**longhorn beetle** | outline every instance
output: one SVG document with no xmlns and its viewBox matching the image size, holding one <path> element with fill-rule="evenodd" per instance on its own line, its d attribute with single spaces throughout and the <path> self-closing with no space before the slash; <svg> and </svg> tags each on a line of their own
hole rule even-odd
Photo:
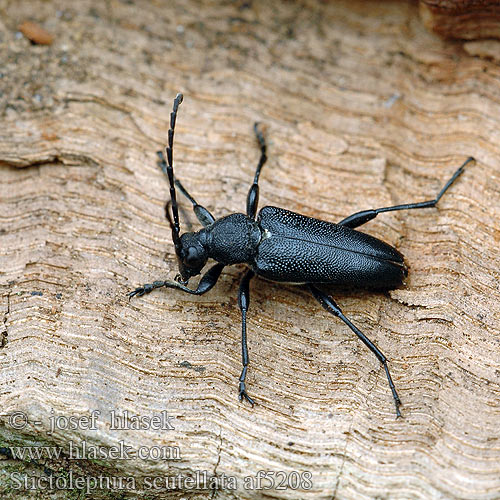
<svg viewBox="0 0 500 500">
<path fill-rule="evenodd" d="M 249 360 L 247 345 L 246 317 L 250 301 L 249 292 L 249 281 L 256 275 L 272 281 L 305 286 L 326 310 L 342 320 L 374 354 L 384 367 L 395 405 L 397 418 L 401 416 L 399 407 L 401 403 L 392 379 L 385 355 L 346 317 L 333 299 L 318 286 L 338 285 L 387 290 L 400 286 L 409 272 L 402 254 L 389 244 L 355 229 L 385 212 L 434 207 L 452 184 L 462 173 L 465 166 L 475 158 L 469 157 L 452 176 L 434 199 L 426 201 L 365 210 L 354 213 L 336 224 L 304 216 L 281 208 L 266 206 L 257 213 L 259 193 L 259 177 L 266 160 L 266 142 L 257 122 L 253 127 L 260 149 L 260 157 L 247 198 L 246 214 L 234 213 L 216 220 L 208 210 L 196 202 L 179 180 L 174 178 L 173 163 L 173 151 L 174 133 L 178 109 L 184 97 L 179 92 L 174 100 L 165 158 L 162 152 L 158 152 L 159 164 L 170 183 L 170 200 L 166 205 L 166 216 L 171 226 L 172 236 L 180 272 L 173 281 L 156 281 L 138 288 L 128 294 L 129 298 L 144 295 L 159 287 L 174 288 L 190 294 L 200 295 L 209 291 L 216 283 L 224 267 L 228 265 L 243 263 L 249 267 L 243 277 L 239 288 L 238 301 L 242 319 L 242 370 L 239 379 L 239 400 L 246 399 L 253 407 L 254 401 L 247 393 L 245 382 Z M 200 231 L 180 234 L 179 217 L 176 188 L 191 202 L 196 217 L 203 226 Z M 209 258 L 218 261 L 201 278 L 196 289 L 186 287 L 190 278 L 199 274 Z"/>
</svg>

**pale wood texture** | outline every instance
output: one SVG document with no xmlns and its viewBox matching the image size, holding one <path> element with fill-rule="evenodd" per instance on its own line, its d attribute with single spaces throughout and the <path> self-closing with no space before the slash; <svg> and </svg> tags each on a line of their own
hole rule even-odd
<svg viewBox="0 0 500 500">
<path fill-rule="evenodd" d="M 0 2 L 1 131 L 0 258 L 4 338 L 0 352 L 0 431 L 3 444 L 34 442 L 64 446 L 73 443 L 179 446 L 181 460 L 89 460 L 78 464 L 80 473 L 146 477 L 205 471 L 237 477 L 240 491 L 193 492 L 154 490 L 149 498 L 161 498 L 439 499 L 500 499 L 500 304 L 499 277 L 500 67 L 495 62 L 465 53 L 461 42 L 445 42 L 424 28 L 414 2 L 187 2 Z M 237 400 L 237 381 L 240 371 L 240 315 L 236 300 L 242 266 L 228 268 L 213 291 L 199 298 L 164 289 L 128 303 L 125 294 L 140 284 L 176 275 L 176 263 L 169 229 L 163 215 L 169 186 L 156 165 L 155 151 L 165 144 L 172 99 L 179 90 L 185 93 L 176 136 L 176 172 L 193 194 L 217 216 L 242 210 L 259 154 L 251 126 L 256 119 L 266 125 L 270 157 L 261 177 L 261 206 L 272 204 L 335 222 L 359 209 L 423 200 L 433 196 L 468 155 L 478 158 L 434 209 L 384 215 L 363 228 L 397 247 L 411 266 L 406 286 L 386 294 L 346 293 L 334 295 L 345 312 L 387 355 L 402 401 L 404 418 L 397 420 L 383 370 L 374 357 L 345 326 L 321 309 L 305 290 L 254 280 L 251 286 L 249 392 L 258 403 L 253 409 Z M 243 478 L 261 471 L 312 471 L 310 491 L 244 491 Z M 174 416 L 175 431 L 112 431 L 106 423 L 110 409 L 149 416 L 166 409 Z M 48 432 L 50 415 L 84 416 L 97 409 L 103 412 L 97 429 Z M 18 24 L 30 17 L 55 36 L 52 46 L 36 46 L 15 34 Z M 9 427 L 6 414 L 23 410 L 33 422 L 22 433 Z M 59 474 L 77 466 L 70 459 L 44 462 Z"/>
</svg>

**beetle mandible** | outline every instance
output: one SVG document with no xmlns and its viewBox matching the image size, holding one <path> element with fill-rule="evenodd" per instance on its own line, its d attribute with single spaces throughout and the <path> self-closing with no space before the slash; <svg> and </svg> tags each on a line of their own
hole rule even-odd
<svg viewBox="0 0 500 500">
<path fill-rule="evenodd" d="M 263 207 L 257 214 L 259 191 L 259 177 L 266 160 L 266 142 L 257 122 L 253 127 L 261 152 L 254 179 L 247 196 L 246 214 L 236 213 L 217 219 L 204 207 L 198 204 L 174 175 L 173 166 L 173 141 L 178 108 L 184 97 L 179 93 L 174 100 L 165 158 L 162 152 L 158 152 L 159 164 L 170 183 L 170 200 L 166 206 L 166 216 L 171 226 L 172 236 L 180 272 L 173 281 L 156 281 L 138 288 L 128 294 L 129 298 L 144 295 L 159 287 L 174 288 L 190 294 L 200 295 L 209 291 L 216 283 L 224 267 L 228 265 L 243 263 L 249 267 L 240 283 L 238 301 L 242 319 L 242 370 L 239 379 L 239 400 L 246 399 L 253 407 L 254 401 L 247 393 L 245 381 L 249 362 L 247 339 L 246 317 L 250 301 L 249 292 L 249 281 L 256 275 L 272 281 L 305 286 L 326 310 L 342 320 L 374 354 L 384 367 L 396 408 L 396 416 L 400 417 L 400 401 L 387 364 L 387 357 L 343 313 L 334 300 L 317 285 L 335 285 L 388 290 L 401 286 L 408 271 L 402 254 L 389 244 L 355 229 L 385 212 L 433 207 L 474 158 L 470 157 L 460 166 L 433 200 L 365 210 L 355 213 L 336 223 L 327 222 L 272 206 Z M 203 227 L 200 231 L 180 234 L 180 228 L 176 188 L 191 202 L 195 215 Z M 196 289 L 186 287 L 190 278 L 200 274 L 209 257 L 217 262 L 202 276 Z"/>
</svg>

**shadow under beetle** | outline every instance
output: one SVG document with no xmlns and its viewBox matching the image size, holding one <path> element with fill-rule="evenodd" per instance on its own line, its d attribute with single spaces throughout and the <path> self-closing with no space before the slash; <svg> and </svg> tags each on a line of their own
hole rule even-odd
<svg viewBox="0 0 500 500">
<path fill-rule="evenodd" d="M 386 290 L 400 286 L 408 272 L 402 254 L 389 244 L 355 229 L 384 212 L 433 207 L 474 158 L 469 157 L 452 176 L 433 200 L 366 210 L 355 213 L 337 223 L 326 222 L 272 206 L 263 207 L 257 215 L 260 172 L 267 159 L 265 139 L 256 122 L 254 129 L 261 153 L 253 181 L 247 196 L 246 214 L 235 213 L 216 220 L 206 208 L 198 204 L 178 180 L 173 177 L 173 141 L 178 108 L 183 99 L 182 93 L 176 95 L 170 119 L 166 162 L 162 152 L 158 152 L 160 166 L 168 178 L 170 186 L 170 201 L 166 206 L 166 215 L 170 224 L 180 272 L 173 281 L 156 281 L 136 289 L 128 294 L 129 298 L 144 295 L 159 287 L 175 288 L 190 294 L 200 295 L 209 291 L 216 283 L 224 267 L 231 264 L 245 263 L 250 268 L 242 278 L 239 290 L 238 302 L 242 317 L 242 370 L 239 380 L 239 400 L 245 398 L 253 407 L 254 401 L 246 392 L 245 380 L 249 361 L 247 345 L 246 318 L 250 300 L 249 293 L 249 281 L 256 275 L 273 281 L 306 286 L 312 294 L 326 310 L 341 319 L 374 354 L 384 367 L 395 404 L 397 417 L 401 416 L 399 408 L 401 402 L 396 390 L 384 355 L 343 313 L 334 300 L 316 285 L 335 285 Z M 178 206 L 176 198 L 176 187 L 192 204 L 195 215 L 204 227 L 199 231 L 180 234 Z M 186 286 L 190 278 L 199 274 L 210 257 L 218 262 L 202 276 L 196 289 L 191 289 Z M 171 203 L 172 216 L 168 208 Z"/>
</svg>

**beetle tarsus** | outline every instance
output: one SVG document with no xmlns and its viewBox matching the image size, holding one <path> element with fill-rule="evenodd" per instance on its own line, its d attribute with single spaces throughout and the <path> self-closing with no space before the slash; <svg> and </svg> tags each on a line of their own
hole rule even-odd
<svg viewBox="0 0 500 500">
<path fill-rule="evenodd" d="M 143 288 L 141 287 L 139 288 L 138 288 L 133 291 L 132 291 L 127 294 L 128 300 L 129 300 L 135 296 L 141 296 L 145 293 Z"/>
<path fill-rule="evenodd" d="M 239 386 L 239 401 L 243 401 L 243 398 L 247 400 L 251 405 L 253 407 L 255 403 L 253 399 L 248 395 L 246 391 L 245 382 L 240 381 Z"/>
<path fill-rule="evenodd" d="M 160 281 L 156 281 L 151 284 L 145 284 L 141 287 L 139 287 L 133 291 L 128 293 L 127 296 L 128 294 L 129 301 L 132 297 L 136 296 L 140 297 L 151 292 L 152 291 L 157 288 L 164 286 L 166 282 Z"/>
<path fill-rule="evenodd" d="M 402 415 L 399 408 L 402 404 L 394 384 L 387 365 L 387 361 L 386 360 L 383 364 L 389 384 L 393 397 L 395 403 L 396 411 L 396 418 L 400 418 L 403 416 Z"/>
</svg>

